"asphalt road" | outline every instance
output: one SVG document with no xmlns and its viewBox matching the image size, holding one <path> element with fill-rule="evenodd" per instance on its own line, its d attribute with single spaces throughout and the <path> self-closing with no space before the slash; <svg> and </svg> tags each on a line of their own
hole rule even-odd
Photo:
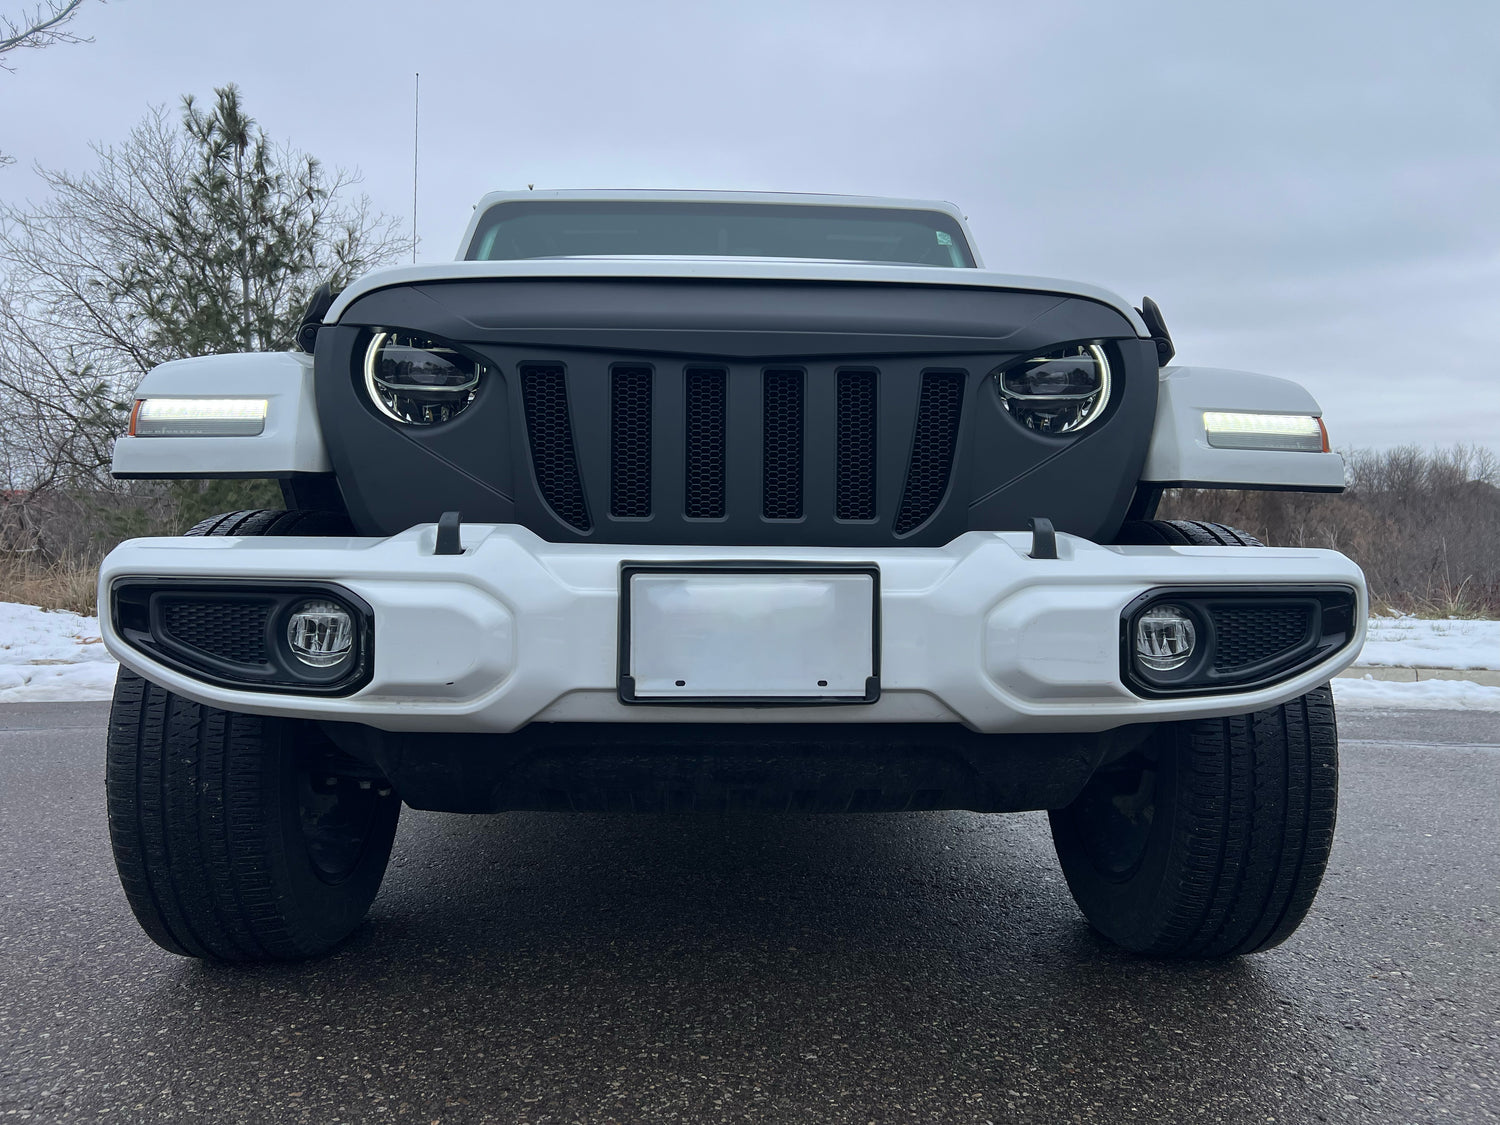
<svg viewBox="0 0 1500 1125">
<path fill-rule="evenodd" d="M 158 951 L 135 926 L 111 869 L 102 798 L 102 704 L 0 705 L 0 1118 L 45 1121 L 369 1122 L 1056 1121 L 1393 1122 L 1500 1119 L 1500 725 L 1492 713 L 1344 715 L 1344 784 L 1334 861 L 1312 917 L 1285 946 L 1254 958 L 1203 965 L 1159 965 L 1117 953 L 1090 934 L 1067 897 L 1041 815 L 993 817 L 956 813 L 861 817 L 634 818 L 532 815 L 474 818 L 404 813 L 391 870 L 367 925 L 342 952 L 315 965 L 241 969 L 212 968 Z"/>
</svg>

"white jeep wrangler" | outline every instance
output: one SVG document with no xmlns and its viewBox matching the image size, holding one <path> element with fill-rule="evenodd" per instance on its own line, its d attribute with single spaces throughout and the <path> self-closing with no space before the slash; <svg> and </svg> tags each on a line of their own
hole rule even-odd
<svg viewBox="0 0 1500 1125">
<path fill-rule="evenodd" d="M 295 352 L 186 358 L 149 373 L 113 460 L 119 478 L 276 477 L 288 510 L 230 513 L 176 537 L 124 542 L 104 562 L 99 590 L 105 642 L 121 663 L 107 750 L 110 829 L 121 879 L 142 927 L 168 951 L 226 961 L 323 954 L 359 924 L 384 875 L 400 806 L 476 814 L 513 810 L 1048 811 L 1062 869 L 1087 921 L 1124 948 L 1162 957 L 1217 957 L 1261 950 L 1288 937 L 1311 906 L 1332 843 L 1337 739 L 1328 680 L 1357 656 L 1368 608 L 1361 571 L 1331 550 L 1273 549 L 1218 525 L 1152 520 L 1168 486 L 1341 490 L 1344 476 L 1312 397 L 1298 385 L 1260 375 L 1176 366 L 1160 312 L 1087 285 L 984 271 L 959 211 L 944 203 L 796 195 L 606 191 L 497 193 L 480 201 L 455 264 L 384 269 L 312 302 Z"/>
</svg>

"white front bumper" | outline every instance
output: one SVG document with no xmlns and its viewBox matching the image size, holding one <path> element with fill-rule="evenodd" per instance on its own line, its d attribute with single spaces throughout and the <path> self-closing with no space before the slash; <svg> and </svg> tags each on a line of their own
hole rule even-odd
<svg viewBox="0 0 1500 1125">
<path fill-rule="evenodd" d="M 388 730 L 509 733 L 532 721 L 754 723 L 960 722 L 982 732 L 1100 731 L 1128 723 L 1242 713 L 1294 698 L 1352 664 L 1363 642 L 1367 607 L 1362 573 L 1338 552 L 1313 549 L 1108 546 L 1060 535 L 1058 560 L 1033 560 L 1027 533 L 966 533 L 943 548 L 731 548 L 556 544 L 515 525 L 464 525 L 462 555 L 435 556 L 435 529 L 426 525 L 389 538 L 163 538 L 126 541 L 107 557 L 101 571 L 101 607 L 108 607 L 110 586 L 121 578 L 300 579 L 337 582 L 374 609 L 375 668 L 369 685 L 341 699 L 238 690 L 210 685 L 162 665 L 124 643 L 102 610 L 103 641 L 122 665 L 183 696 L 235 711 L 359 722 Z M 628 704 L 619 700 L 619 601 L 622 564 L 687 564 L 709 561 L 876 565 L 880 574 L 880 698 L 873 704 L 738 707 Z M 1124 686 L 1120 673 L 1120 614 L 1135 597 L 1158 585 L 1345 584 L 1358 590 L 1357 635 L 1345 648 L 1295 677 L 1258 691 L 1195 698 L 1141 699 Z"/>
</svg>

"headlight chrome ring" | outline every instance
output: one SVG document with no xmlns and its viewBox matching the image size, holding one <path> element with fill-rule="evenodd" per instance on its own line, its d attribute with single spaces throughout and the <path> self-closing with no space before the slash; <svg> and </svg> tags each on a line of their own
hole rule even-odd
<svg viewBox="0 0 1500 1125">
<path fill-rule="evenodd" d="M 364 380 L 370 402 L 384 417 L 406 425 L 426 426 L 449 421 L 463 411 L 475 396 L 485 366 L 444 341 L 409 332 L 377 330 L 365 353 Z"/>
<path fill-rule="evenodd" d="M 1021 362 L 996 371 L 993 377 L 1007 411 L 1028 429 L 1045 434 L 1071 434 L 1083 429 L 1098 419 L 1109 402 L 1111 390 L 1111 369 L 1105 349 L 1096 342 L 1069 345 L 1033 356 Z"/>
</svg>

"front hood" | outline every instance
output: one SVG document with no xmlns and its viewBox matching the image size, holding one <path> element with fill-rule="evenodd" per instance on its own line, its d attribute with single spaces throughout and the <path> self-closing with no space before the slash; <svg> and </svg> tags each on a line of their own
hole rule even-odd
<svg viewBox="0 0 1500 1125">
<path fill-rule="evenodd" d="M 1120 296 L 1102 288 L 1073 281 L 997 273 L 988 270 L 839 262 L 801 259 L 670 257 L 572 257 L 499 261 L 463 261 L 398 267 L 371 272 L 355 280 L 341 293 L 324 318 L 324 324 L 336 324 L 354 300 L 378 290 L 400 285 L 463 280 L 528 279 L 644 279 L 769 281 L 919 285 L 1026 292 L 1086 298 L 1107 305 L 1124 316 L 1141 339 L 1151 336 L 1136 310 Z"/>
</svg>

